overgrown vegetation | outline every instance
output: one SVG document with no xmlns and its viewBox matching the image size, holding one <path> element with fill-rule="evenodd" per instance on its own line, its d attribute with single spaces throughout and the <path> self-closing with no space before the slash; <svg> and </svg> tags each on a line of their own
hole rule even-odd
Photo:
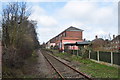
<svg viewBox="0 0 120 80">
<path fill-rule="evenodd" d="M 80 48 L 80 52 L 82 55 L 81 54 L 82 58 L 85 58 L 83 59 L 87 58 L 89 51 L 89 47 L 87 46 L 83 47 L 82 45 L 81 47 L 78 48 Z"/>
<path fill-rule="evenodd" d="M 119 77 L 118 68 L 110 66 L 109 66 L 102 64 L 97 63 L 90 60 L 86 58 L 83 58 L 80 56 L 73 55 L 69 53 L 55 53 L 53 52 L 57 52 L 54 50 L 49 50 L 52 51 L 54 54 L 54 55 L 64 59 L 71 62 L 74 61 L 78 62 L 81 64 L 78 66 L 80 71 L 89 75 L 93 78 L 118 78 Z"/>
<path fill-rule="evenodd" d="M 38 24 L 34 21 L 29 21 L 28 18 L 30 14 L 27 10 L 26 3 L 22 2 L 14 2 L 16 3 L 12 2 L 14 3 L 10 3 L 3 9 L 2 22 L 2 41 L 3 51 L 2 55 L 3 61 L 2 59 L 3 63 L 3 77 L 17 77 L 14 75 L 12 75 L 13 71 L 7 70 L 5 69 L 13 69 L 14 71 L 15 67 L 17 69 L 21 68 L 24 64 L 25 59 L 29 58 L 33 53 L 33 51 L 39 47 L 39 43 L 37 37 L 36 28 L 36 24 Z M 12 74 L 7 74 L 10 73 Z"/>
</svg>

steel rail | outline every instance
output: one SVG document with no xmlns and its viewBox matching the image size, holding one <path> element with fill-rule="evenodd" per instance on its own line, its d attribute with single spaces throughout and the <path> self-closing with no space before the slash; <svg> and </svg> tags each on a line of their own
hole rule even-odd
<svg viewBox="0 0 120 80">
<path fill-rule="evenodd" d="M 58 59 L 54 56 L 50 54 L 47 54 L 51 56 L 57 60 L 70 68 L 78 73 L 82 75 L 89 80 L 94 80 L 92 79 L 88 76 L 81 72 L 72 67 Z"/>
<path fill-rule="evenodd" d="M 61 74 L 53 65 L 47 57 L 43 55 L 48 62 L 52 67 L 58 74 L 63 80 L 65 80 L 63 76 Z"/>
</svg>

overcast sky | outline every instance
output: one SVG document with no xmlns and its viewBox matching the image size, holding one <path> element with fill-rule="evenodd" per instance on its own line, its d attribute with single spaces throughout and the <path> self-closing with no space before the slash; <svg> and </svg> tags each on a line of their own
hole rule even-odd
<svg viewBox="0 0 120 80">
<path fill-rule="evenodd" d="M 37 0 L 35 3 L 33 0 L 30 0 L 27 4 L 31 11 L 31 16 L 30 14 L 29 20 L 36 20 L 38 24 L 37 25 L 37 31 L 40 43 L 45 42 L 46 42 L 50 39 L 57 35 L 64 30 L 69 27 L 72 26 L 79 28 L 83 30 L 83 38 L 85 38 L 88 40 L 93 40 L 95 37 L 95 35 L 99 35 L 97 36 L 106 39 L 104 38 L 109 38 L 109 33 L 112 37 L 113 34 L 117 35 L 118 33 L 118 4 L 117 0 L 83 0 L 85 1 L 81 0 L 77 1 L 78 0 L 72 1 L 74 0 L 70 1 L 72 0 L 65 1 L 67 0 L 61 1 L 59 0 L 59 2 L 57 1 L 52 1 L 52 2 L 47 0 L 46 2 L 41 0 L 42 1 Z"/>
</svg>

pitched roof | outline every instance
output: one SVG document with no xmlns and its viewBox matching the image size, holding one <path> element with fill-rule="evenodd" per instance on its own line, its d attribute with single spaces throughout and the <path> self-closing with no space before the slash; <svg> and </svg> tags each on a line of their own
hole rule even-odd
<svg viewBox="0 0 120 80">
<path fill-rule="evenodd" d="M 84 41 L 82 42 L 71 43 L 67 43 L 64 45 L 72 45 L 81 46 L 88 45 L 92 42 L 86 41 Z"/>
<path fill-rule="evenodd" d="M 95 41 L 103 41 L 105 40 L 101 38 L 97 38 L 97 39 L 92 40 L 92 42 Z"/>
<path fill-rule="evenodd" d="M 84 31 L 84 30 L 76 28 L 77 27 L 70 26 L 70 27 L 63 31 L 61 33 L 49 40 L 50 42 L 54 42 L 53 39 L 65 31 L 82 31 L 80 32 Z"/>
<path fill-rule="evenodd" d="M 120 40 L 120 35 L 119 35 L 115 37 L 112 41 L 116 40 Z"/>
<path fill-rule="evenodd" d="M 67 40 L 80 40 L 80 38 L 72 37 L 65 37 L 62 39 Z"/>
<path fill-rule="evenodd" d="M 81 29 L 79 29 L 75 27 L 71 26 L 64 31 L 84 31 Z"/>
<path fill-rule="evenodd" d="M 76 44 L 81 45 L 87 45 L 91 43 L 92 42 L 86 41 L 82 41 L 84 42 L 76 42 Z"/>
</svg>

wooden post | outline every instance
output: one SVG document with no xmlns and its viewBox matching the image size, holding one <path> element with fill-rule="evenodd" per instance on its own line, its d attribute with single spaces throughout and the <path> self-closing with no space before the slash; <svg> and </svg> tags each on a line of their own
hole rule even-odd
<svg viewBox="0 0 120 80">
<path fill-rule="evenodd" d="M 75 56 L 74 44 L 73 46 L 73 53 Z"/>
<path fill-rule="evenodd" d="M 113 65 L 113 52 L 111 52 L 111 65 Z"/>
<path fill-rule="evenodd" d="M 90 53 L 91 51 L 89 49 L 89 60 L 90 58 Z"/>
<path fill-rule="evenodd" d="M 78 49 L 77 51 L 77 57 L 78 55 Z"/>
<path fill-rule="evenodd" d="M 99 63 L 99 51 L 97 51 L 97 57 Z"/>
<path fill-rule="evenodd" d="M 73 56 L 74 54 L 74 48 L 73 50 Z"/>
<path fill-rule="evenodd" d="M 72 45 L 73 54 L 74 56 L 74 52 L 73 47 Z"/>
</svg>

